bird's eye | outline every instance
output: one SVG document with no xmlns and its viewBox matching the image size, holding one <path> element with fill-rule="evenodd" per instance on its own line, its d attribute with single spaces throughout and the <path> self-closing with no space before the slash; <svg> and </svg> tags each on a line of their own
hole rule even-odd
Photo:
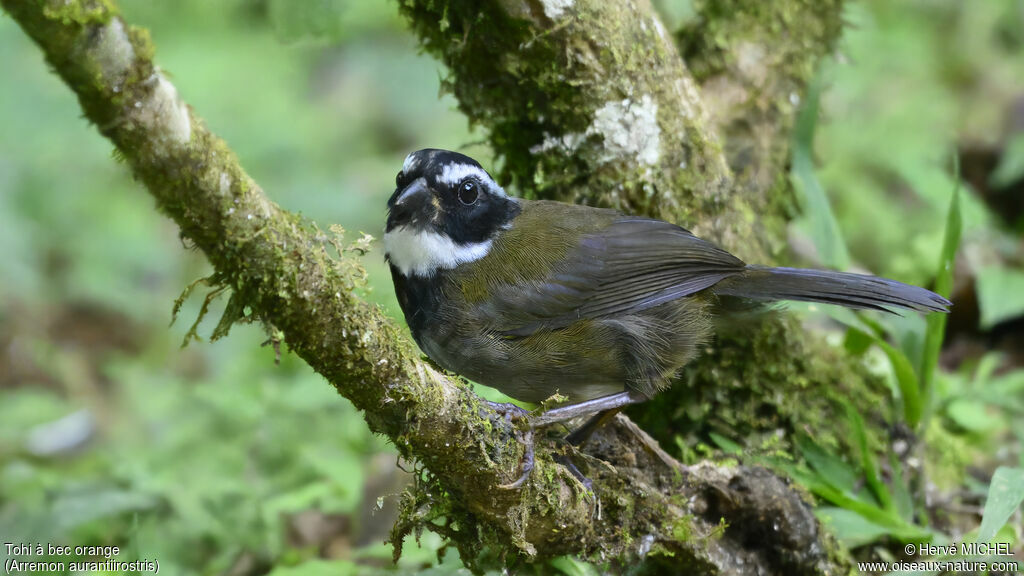
<svg viewBox="0 0 1024 576">
<path fill-rule="evenodd" d="M 399 171 L 396 176 L 395 183 L 396 183 L 396 187 L 401 187 L 405 176 L 403 171 Z"/>
<path fill-rule="evenodd" d="M 462 182 L 459 187 L 458 192 L 458 197 L 461 202 L 466 205 L 472 205 L 478 200 L 479 192 L 477 183 L 473 180 L 469 179 Z"/>
</svg>

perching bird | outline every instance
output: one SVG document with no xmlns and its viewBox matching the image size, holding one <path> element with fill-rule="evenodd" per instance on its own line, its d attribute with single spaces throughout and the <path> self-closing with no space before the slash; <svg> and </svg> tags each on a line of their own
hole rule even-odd
<svg viewBox="0 0 1024 576">
<path fill-rule="evenodd" d="M 724 298 L 754 301 L 799 300 L 878 310 L 904 308 L 925 312 L 946 312 L 950 301 L 925 289 L 874 276 L 826 271 L 749 265 L 724 250 L 671 223 L 594 207 L 510 197 L 475 160 L 456 152 L 426 148 L 408 155 L 396 179 L 396 188 L 389 201 L 384 243 L 399 303 L 418 346 L 441 367 L 498 390 L 515 399 L 537 403 L 559 393 L 569 398 L 570 405 L 544 414 L 544 423 L 600 411 L 613 411 L 650 398 L 667 386 L 676 372 L 696 355 L 712 335 L 717 303 Z"/>
</svg>

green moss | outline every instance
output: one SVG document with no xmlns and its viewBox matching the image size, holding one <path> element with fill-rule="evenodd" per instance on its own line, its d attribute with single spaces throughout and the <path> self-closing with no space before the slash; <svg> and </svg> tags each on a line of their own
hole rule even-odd
<svg viewBox="0 0 1024 576">
<path fill-rule="evenodd" d="M 959 490 L 965 479 L 965 475 L 971 460 L 971 450 L 968 444 L 963 438 L 951 433 L 936 419 L 931 419 L 923 436 L 924 448 L 923 452 L 924 476 L 936 484 L 939 490 L 948 491 Z"/>
<path fill-rule="evenodd" d="M 682 542 L 689 541 L 693 536 L 692 517 L 687 515 L 680 518 L 672 525 L 671 530 L 672 537 L 677 541 Z"/>
<path fill-rule="evenodd" d="M 43 0 L 42 15 L 65 26 L 73 25 L 82 26 L 107 24 L 111 19 L 119 14 L 116 4 L 111 0 L 83 0 L 65 1 Z"/>
</svg>

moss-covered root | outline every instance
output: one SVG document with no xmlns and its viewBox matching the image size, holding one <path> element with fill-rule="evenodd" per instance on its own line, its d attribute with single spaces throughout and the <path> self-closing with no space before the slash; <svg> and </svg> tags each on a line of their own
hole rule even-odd
<svg viewBox="0 0 1024 576">
<path fill-rule="evenodd" d="M 517 477 L 522 451 L 517 431 L 465 388 L 421 363 L 392 322 L 352 294 L 359 279 L 358 264 L 343 254 L 336 261 L 327 254 L 328 239 L 308 223 L 284 211 L 267 199 L 223 142 L 210 133 L 152 61 L 153 48 L 144 30 L 125 25 L 110 0 L 0 0 L 0 4 L 41 47 L 49 63 L 77 95 L 87 118 L 107 137 L 165 212 L 216 267 L 216 280 L 234 289 L 235 310 L 245 309 L 282 331 L 289 346 L 363 411 L 371 429 L 387 435 L 406 456 L 416 458 L 432 473 L 429 506 L 447 515 L 448 534 L 465 553 L 487 549 L 508 560 L 518 557 L 529 559 L 571 553 L 628 563 L 658 551 L 707 574 L 782 573 L 787 565 L 762 555 L 744 553 L 749 543 L 715 531 L 718 526 L 693 506 L 710 489 L 717 467 L 706 467 L 706 473 L 682 471 L 667 456 L 643 467 L 614 468 L 601 464 L 588 466 L 600 504 L 550 458 L 548 444 L 542 444 L 537 468 L 522 491 L 499 490 L 494 487 Z M 609 454 L 645 454 L 653 451 L 639 435 L 609 441 Z M 771 511 L 771 505 L 752 492 L 749 508 Z M 812 558 L 805 566 L 812 573 L 825 573 Z M 738 571 L 735 558 L 744 558 L 744 568 Z M 432 514 L 419 514 L 423 522 L 431 522 Z M 723 470 L 730 478 L 743 473 Z M 727 524 L 732 512 L 722 509 Z"/>
</svg>

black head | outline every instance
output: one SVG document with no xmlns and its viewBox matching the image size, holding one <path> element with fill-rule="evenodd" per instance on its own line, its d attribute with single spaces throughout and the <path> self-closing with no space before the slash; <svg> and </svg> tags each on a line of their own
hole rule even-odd
<svg viewBox="0 0 1024 576">
<path fill-rule="evenodd" d="M 396 188 L 388 203 L 387 233 L 404 226 L 410 231 L 434 232 L 445 236 L 457 244 L 466 244 L 482 242 L 491 237 L 493 233 L 508 223 L 518 210 L 514 199 L 510 199 L 478 162 L 460 153 L 437 149 L 424 149 L 409 154 L 396 178 Z"/>
</svg>

